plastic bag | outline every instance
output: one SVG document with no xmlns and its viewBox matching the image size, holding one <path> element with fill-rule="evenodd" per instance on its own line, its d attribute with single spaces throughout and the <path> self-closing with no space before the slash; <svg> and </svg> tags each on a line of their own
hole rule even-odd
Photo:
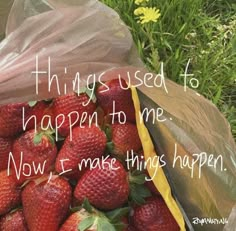
<svg viewBox="0 0 236 231">
<path fill-rule="evenodd" d="M 127 72 L 133 77 L 138 70 L 141 77 L 147 72 L 143 67 L 133 47 L 133 42 L 128 28 L 124 25 L 115 12 L 97 1 L 91 0 L 86 1 L 80 0 L 58 1 L 54 0 L 16 0 L 9 16 L 6 31 L 6 38 L 0 44 L 0 104 L 53 97 L 58 95 L 58 89 L 54 87 L 49 88 L 48 83 L 49 78 L 56 74 L 60 82 L 60 92 L 63 93 L 71 91 L 76 74 L 79 70 L 80 75 L 81 87 L 86 84 L 85 80 L 92 72 L 98 76 L 105 71 L 115 68 L 107 78 L 116 78 L 118 72 L 127 80 Z M 236 226 L 235 222 L 236 218 L 235 210 L 236 202 L 236 147 L 230 132 L 229 125 L 213 104 L 189 89 L 185 93 L 182 87 L 166 79 L 167 94 L 164 88 L 139 86 L 139 97 L 142 108 L 163 108 L 165 112 L 161 119 L 167 119 L 164 123 L 150 118 L 146 124 L 154 142 L 158 155 L 164 153 L 167 164 L 164 169 L 176 200 L 183 212 L 190 229 L 199 230 L 222 230 L 224 225 L 198 225 L 190 224 L 194 218 L 230 218 L 225 230 L 234 231 Z M 179 155 L 191 157 L 193 153 L 205 152 L 223 156 L 225 171 L 212 171 L 212 168 L 204 166 L 201 170 L 201 178 L 191 178 L 190 170 L 177 165 L 173 168 L 173 163 L 175 143 L 178 147 Z M 36 56 L 38 56 L 39 66 L 37 70 L 46 72 L 40 74 L 37 90 L 36 77 Z M 139 82 L 132 78 L 132 82 L 135 86 Z M 50 62 L 52 74 L 48 68 Z M 90 83 L 95 75 L 90 78 Z"/>
</svg>

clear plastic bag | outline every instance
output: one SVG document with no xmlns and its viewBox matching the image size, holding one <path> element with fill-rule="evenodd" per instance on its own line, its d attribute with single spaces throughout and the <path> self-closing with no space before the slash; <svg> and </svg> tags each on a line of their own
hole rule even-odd
<svg viewBox="0 0 236 231">
<path fill-rule="evenodd" d="M 57 74 L 62 88 L 67 85 L 67 92 L 71 91 L 73 86 L 72 82 L 75 78 L 77 72 L 80 72 L 81 87 L 86 84 L 86 79 L 92 72 L 98 76 L 105 71 L 111 71 L 107 78 L 117 77 L 117 73 L 121 73 L 122 77 L 127 79 L 127 71 L 133 77 L 138 69 L 143 77 L 146 72 L 135 50 L 131 35 L 128 29 L 113 10 L 95 0 L 59 0 L 16 0 L 9 15 L 6 31 L 6 37 L 0 44 L 0 104 L 15 102 L 50 98 L 59 94 L 54 87 L 48 92 L 48 58 L 51 57 L 51 75 Z M 191 223 L 195 217 L 204 218 L 230 218 L 224 230 L 235 231 L 236 215 L 235 211 L 236 201 L 236 146 L 231 134 L 229 124 L 213 104 L 189 89 L 185 92 L 182 87 L 166 79 L 167 94 L 163 88 L 139 86 L 139 97 L 142 108 L 163 108 L 165 112 L 162 118 L 168 119 L 164 122 L 159 122 L 155 119 L 149 118 L 146 125 L 153 139 L 158 154 L 164 153 L 167 164 L 164 168 L 166 175 L 173 190 L 173 194 Z M 191 178 L 190 170 L 186 168 L 182 169 L 178 166 L 173 167 L 174 149 L 176 143 L 179 148 L 179 154 L 192 160 L 192 154 L 204 152 L 209 154 L 222 155 L 224 168 L 228 171 L 214 171 L 209 167 L 201 168 L 201 178 Z M 189 225 L 190 229 L 199 230 L 215 231 L 223 229 L 223 225 Z M 39 64 L 39 70 L 47 72 L 41 75 L 38 87 L 39 95 L 36 94 L 36 84 L 34 71 L 36 71 L 36 56 L 38 56 Z M 133 78 L 132 83 L 137 85 L 138 81 Z"/>
</svg>

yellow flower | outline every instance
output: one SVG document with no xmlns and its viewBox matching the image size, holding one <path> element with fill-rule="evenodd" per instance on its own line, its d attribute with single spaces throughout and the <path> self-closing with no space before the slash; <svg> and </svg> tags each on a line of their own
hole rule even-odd
<svg viewBox="0 0 236 231">
<path fill-rule="evenodd" d="M 149 2 L 149 0 L 135 0 L 135 4 L 138 5 L 139 5 L 145 2 Z"/>
<path fill-rule="evenodd" d="M 161 15 L 159 9 L 158 9 L 155 7 L 137 7 L 139 8 L 135 9 L 134 14 L 137 16 L 139 16 L 139 21 L 137 22 L 141 22 L 139 23 L 143 24 L 147 23 L 151 21 L 153 22 L 157 22 L 157 20 L 160 16 Z"/>
</svg>

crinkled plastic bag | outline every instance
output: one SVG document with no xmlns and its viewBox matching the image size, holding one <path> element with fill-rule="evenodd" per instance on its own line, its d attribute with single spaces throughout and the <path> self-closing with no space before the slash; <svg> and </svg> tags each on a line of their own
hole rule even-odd
<svg viewBox="0 0 236 231">
<path fill-rule="evenodd" d="M 138 70 L 144 76 L 147 71 L 143 67 L 133 46 L 132 37 L 128 29 L 113 10 L 95 0 L 16 0 L 12 8 L 7 22 L 6 37 L 0 44 L 0 104 L 19 101 L 50 98 L 59 94 L 54 85 L 48 92 L 48 78 L 56 74 L 60 82 L 61 93 L 64 93 L 65 86 L 68 93 L 73 87 L 73 81 L 78 70 L 80 74 L 81 87 L 86 84 L 86 80 L 90 74 L 94 73 L 98 76 L 105 71 L 110 71 L 106 78 L 109 79 L 117 77 L 117 73 L 127 80 L 127 71 L 133 77 Z M 150 117 L 146 124 L 156 150 L 148 152 L 153 149 L 149 135 L 142 137 L 145 132 L 145 126 L 140 124 L 139 131 L 143 144 L 146 148 L 145 158 L 156 153 L 160 155 L 164 152 L 167 165 L 158 171 L 158 180 L 153 181 L 161 192 L 166 202 L 182 227 L 182 217 L 177 215 L 180 209 L 190 230 L 200 230 L 215 231 L 223 229 L 223 225 L 194 225 L 192 222 L 194 218 L 230 218 L 224 230 L 235 231 L 236 211 L 236 147 L 230 131 L 229 124 L 213 104 L 189 89 L 185 93 L 182 87 L 166 79 L 167 94 L 163 88 L 139 86 L 138 90 L 139 100 L 134 89 L 133 94 L 137 113 L 140 101 L 141 108 L 163 108 L 165 112 L 162 118 L 167 119 L 164 123 Z M 177 165 L 173 168 L 174 149 L 177 144 L 179 156 L 188 156 L 192 161 L 192 154 L 204 152 L 223 156 L 225 171 L 214 171 L 211 167 L 204 166 L 201 170 L 201 178 L 191 177 L 190 170 Z M 172 193 L 178 206 L 174 209 L 176 205 L 171 195 L 164 192 L 169 187 L 168 182 L 164 187 L 157 182 L 165 182 L 166 176 L 172 189 Z M 41 71 L 37 90 L 36 85 L 36 55 L 38 59 L 38 70 Z M 137 81 L 132 77 L 132 83 L 137 85 Z M 50 56 L 51 73 L 48 68 L 49 64 Z M 152 177 L 152 169 L 147 169 Z"/>
</svg>

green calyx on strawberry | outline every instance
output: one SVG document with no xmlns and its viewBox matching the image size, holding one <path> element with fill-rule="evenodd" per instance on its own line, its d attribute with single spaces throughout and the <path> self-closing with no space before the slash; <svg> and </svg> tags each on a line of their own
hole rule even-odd
<svg viewBox="0 0 236 231">
<path fill-rule="evenodd" d="M 151 196 L 151 192 L 149 190 L 145 185 L 147 175 L 137 170 L 136 170 L 132 172 L 129 172 L 129 182 L 130 190 L 129 199 L 136 204 L 140 205 L 145 203 L 145 199 Z"/>
<path fill-rule="evenodd" d="M 30 107 L 34 107 L 39 101 L 29 101 L 28 104 Z M 54 99 L 46 99 L 41 101 L 46 104 L 51 104 L 53 100 Z"/>
<path fill-rule="evenodd" d="M 36 134 L 34 129 L 27 131 L 21 135 L 14 141 L 13 146 L 13 152 L 12 152 L 14 160 L 10 162 L 10 166 L 13 170 L 13 174 L 17 179 L 19 183 L 23 183 L 27 179 L 36 176 L 42 175 L 49 172 L 53 166 L 57 155 L 57 147 L 52 136 L 52 131 L 38 132 Z M 31 169 L 37 168 L 37 170 L 30 170 L 26 172 L 20 171 L 22 163 L 24 164 L 27 163 Z"/>
<path fill-rule="evenodd" d="M 98 210 L 91 206 L 91 205 L 87 199 L 85 199 L 82 205 L 82 209 L 81 209 L 76 213 L 80 213 L 84 215 L 84 219 L 79 222 L 78 226 L 78 230 L 81 231 L 91 230 L 102 231 L 106 230 L 107 231 L 123 231 L 126 225 L 122 222 L 122 218 L 128 214 L 130 209 L 129 207 L 122 208 L 116 209 L 112 211 L 104 213 Z"/>
<path fill-rule="evenodd" d="M 42 143 L 44 138 L 45 138 L 52 144 L 50 145 L 55 145 L 55 137 L 54 139 L 55 130 L 48 130 L 46 131 L 40 131 L 36 133 L 33 140 L 35 145 L 37 145 L 41 143 L 41 141 Z"/>
<path fill-rule="evenodd" d="M 96 103 L 97 100 L 96 95 L 95 95 L 93 90 L 87 87 L 82 87 L 79 92 L 79 93 L 79 94 L 84 93 L 86 94 L 93 103 Z M 77 95 L 78 93 L 78 92 L 74 91 Z M 92 83 L 90 86 L 92 87 Z"/>
</svg>

